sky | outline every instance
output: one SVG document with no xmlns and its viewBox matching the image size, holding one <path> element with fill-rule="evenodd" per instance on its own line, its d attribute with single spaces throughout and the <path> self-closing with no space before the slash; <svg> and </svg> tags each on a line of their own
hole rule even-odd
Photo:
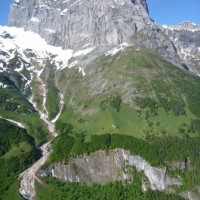
<svg viewBox="0 0 200 200">
<path fill-rule="evenodd" d="M 164 25 L 175 25 L 185 21 L 189 21 L 198 24 L 200 24 L 200 0 L 146 0 L 148 5 L 150 16 L 153 20 L 159 24 Z"/>
<path fill-rule="evenodd" d="M 148 4 L 150 16 L 153 20 L 159 24 L 164 25 L 164 24 L 169 25 L 173 25 L 178 24 L 185 21 L 190 21 L 194 23 L 200 24 L 200 0 L 146 0 Z M 11 5 L 12 0 L 0 0 L 0 25 L 7 25 L 9 12 L 10 8 L 10 3 Z"/>
<path fill-rule="evenodd" d="M 12 0 L 0 0 L 0 25 L 7 25 L 9 12 L 10 8 L 10 3 L 11 5 Z"/>
</svg>

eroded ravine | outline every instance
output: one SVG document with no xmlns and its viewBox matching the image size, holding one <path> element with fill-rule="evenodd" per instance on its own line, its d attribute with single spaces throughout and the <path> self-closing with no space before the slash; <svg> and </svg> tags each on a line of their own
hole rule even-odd
<svg viewBox="0 0 200 200">
<path fill-rule="evenodd" d="M 37 178 L 35 174 L 36 172 L 45 162 L 47 160 L 50 153 L 50 142 L 48 142 L 41 146 L 42 156 L 40 159 L 29 168 L 22 173 L 21 173 L 19 178 L 23 178 L 21 180 L 19 191 L 19 193 L 26 199 L 31 200 L 35 198 L 36 196 L 35 181 Z"/>
<path fill-rule="evenodd" d="M 24 199 L 33 200 L 35 199 L 36 195 L 35 181 L 36 181 L 40 182 L 39 178 L 36 175 L 36 173 L 40 168 L 47 160 L 51 151 L 51 141 L 46 142 L 48 143 L 43 144 L 40 148 L 42 155 L 40 159 L 30 167 L 22 173 L 20 174 L 19 178 L 21 181 L 20 185 L 19 192 L 23 197 Z M 34 101 L 34 96 L 32 96 L 29 100 L 38 112 L 40 116 L 41 119 L 43 120 L 52 136 L 54 138 L 58 135 L 55 130 L 55 126 L 54 123 L 56 122 L 62 111 L 64 102 L 63 100 L 63 96 L 60 94 L 61 99 L 60 104 L 60 110 L 58 114 L 54 120 L 50 121 L 48 118 L 48 112 L 45 105 L 46 103 L 46 95 L 47 91 L 45 87 L 45 84 L 41 84 L 42 89 L 43 93 L 42 95 L 43 97 L 43 109 L 41 110 L 37 109 L 37 105 Z"/>
<path fill-rule="evenodd" d="M 14 120 L 8 119 L 9 118 L 5 118 L 1 116 L 0 115 L 0 119 L 3 119 L 12 123 L 20 127 L 21 128 L 25 129 L 24 125 L 21 123 Z"/>
</svg>

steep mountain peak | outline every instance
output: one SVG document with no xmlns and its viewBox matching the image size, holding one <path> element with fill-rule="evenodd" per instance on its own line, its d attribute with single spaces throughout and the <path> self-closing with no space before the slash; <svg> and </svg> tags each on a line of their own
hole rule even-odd
<svg viewBox="0 0 200 200">
<path fill-rule="evenodd" d="M 61 46 L 66 49 L 69 48 L 73 49 L 86 46 L 111 45 L 115 45 L 130 41 L 131 36 L 137 31 L 142 29 L 151 21 L 148 14 L 148 10 L 146 0 L 104 0 L 96 2 L 95 0 L 70 0 L 66 1 L 60 0 L 55 1 L 53 0 L 14 0 L 11 6 L 11 10 L 9 22 L 9 26 L 22 27 L 28 30 L 36 32 L 44 38 L 50 44 L 58 46 Z"/>
</svg>

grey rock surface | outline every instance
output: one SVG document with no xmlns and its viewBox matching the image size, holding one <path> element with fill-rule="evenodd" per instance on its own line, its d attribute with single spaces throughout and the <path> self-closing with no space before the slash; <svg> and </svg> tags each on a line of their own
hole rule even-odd
<svg viewBox="0 0 200 200">
<path fill-rule="evenodd" d="M 99 1 L 91 0 L 66 0 L 68 1 L 58 0 L 14 0 L 11 6 L 11 10 L 9 22 L 9 26 L 24 27 L 26 31 L 27 29 L 38 33 L 52 45 L 61 46 L 64 48 L 69 48 L 74 49 L 86 46 L 109 45 L 116 45 L 124 42 L 128 42 L 133 34 L 137 31 L 143 29 L 146 24 L 151 22 L 151 21 L 148 15 L 148 10 L 146 0 L 103 0 Z"/>
<path fill-rule="evenodd" d="M 176 65 L 182 66 L 181 65 L 181 61 L 177 52 L 177 49 L 172 40 L 165 34 L 160 26 L 156 24 L 148 24 L 145 28 L 140 31 L 137 32 L 133 37 L 132 43 L 136 45 L 141 47 L 145 47 L 150 49 L 158 53 L 159 54 L 168 61 Z"/>
<path fill-rule="evenodd" d="M 199 194 L 195 194 L 191 192 L 187 191 L 189 192 L 183 192 L 179 195 L 185 199 L 190 200 L 200 200 L 200 198 Z"/>
<path fill-rule="evenodd" d="M 65 49 L 84 49 L 84 48 L 101 46 L 101 47 L 118 45 L 124 43 L 132 44 L 149 48 L 158 53 L 167 60 L 177 65 L 181 66 L 181 62 L 177 53 L 176 48 L 173 43 L 160 27 L 151 20 L 149 16 L 146 0 L 104 0 L 100 1 L 90 0 L 69 0 L 65 1 L 61 0 L 53 1 L 55 0 L 14 0 L 11 6 L 11 11 L 9 21 L 9 26 L 22 27 L 26 30 L 32 31 L 37 33 L 45 39 L 50 44 L 56 46 L 61 46 Z"/>
<path fill-rule="evenodd" d="M 190 71 L 192 71 L 198 75 L 200 76 L 200 26 L 199 24 L 195 24 L 188 22 L 184 22 L 184 23 L 174 26 L 163 26 L 164 31 L 170 38 L 173 41 L 179 55 L 184 66 L 185 63 L 185 67 L 188 67 Z"/>
<path fill-rule="evenodd" d="M 61 180 L 69 181 L 73 182 L 77 182 L 92 183 L 90 182 L 102 183 L 119 180 L 134 181 L 134 175 L 131 170 L 134 167 L 138 172 L 143 172 L 145 177 L 147 178 L 148 184 L 152 190 L 157 190 L 162 191 L 169 188 L 170 186 L 175 185 L 180 186 L 182 181 L 178 178 L 170 178 L 167 174 L 165 168 L 159 168 L 153 167 L 140 156 L 135 156 L 130 154 L 130 152 L 122 149 L 115 149 L 108 152 L 100 150 L 90 154 L 70 160 L 67 164 L 62 163 L 52 164 L 49 168 L 44 170 L 40 170 L 37 175 L 42 176 L 50 176 L 55 177 Z"/>
</svg>

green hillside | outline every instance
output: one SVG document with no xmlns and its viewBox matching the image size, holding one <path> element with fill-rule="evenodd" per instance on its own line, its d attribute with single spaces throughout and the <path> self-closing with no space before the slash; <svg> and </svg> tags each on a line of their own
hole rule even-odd
<svg viewBox="0 0 200 200">
<path fill-rule="evenodd" d="M 59 90 L 65 93 L 63 112 L 56 123 L 56 129 L 60 135 L 52 141 L 53 152 L 48 161 L 43 167 L 55 162 L 66 161 L 73 157 L 103 149 L 108 150 L 118 148 L 130 150 L 132 154 L 141 156 L 153 166 L 161 167 L 167 167 L 169 176 L 180 176 L 183 184 L 180 188 L 175 188 L 177 193 L 189 190 L 195 192 L 195 186 L 200 184 L 199 178 L 200 174 L 199 166 L 200 160 L 199 156 L 200 146 L 200 78 L 164 60 L 157 54 L 147 49 L 138 49 L 133 47 L 129 47 L 115 55 L 100 56 L 85 67 L 86 75 L 84 76 L 74 68 L 56 71 L 53 65 L 47 64 L 41 77 L 47 85 L 47 98 L 46 105 L 51 120 L 58 114 Z M 3 118 L 12 119 L 23 123 L 31 137 L 19 138 L 16 142 L 8 133 L 6 141 L 10 137 L 9 147 L 2 143 L 3 152 L 1 158 L 3 170 L 8 169 L 1 178 L 6 182 L 1 185 L 5 200 L 9 198 L 11 193 L 16 190 L 18 182 L 14 182 L 10 187 L 8 186 L 16 177 L 22 171 L 37 159 L 38 155 L 35 149 L 34 138 L 37 145 L 44 143 L 47 139 L 47 131 L 43 121 L 39 117 L 37 112 L 22 93 L 25 83 L 18 84 L 15 80 L 21 80 L 18 74 L 14 72 L 14 80 L 8 73 L 0 74 L 0 82 L 8 86 L 0 90 L 0 114 Z M 85 191 L 89 191 L 89 195 L 99 189 L 100 193 L 111 193 L 108 186 L 69 184 L 63 184 L 47 178 L 44 188 L 38 185 L 38 199 L 50 199 L 55 196 L 62 199 L 65 192 L 76 192 L 83 195 L 83 199 L 89 199 Z M 123 192 L 117 195 L 115 199 L 128 199 L 130 195 L 138 190 L 141 185 L 134 186 L 132 191 L 122 183 L 112 183 L 113 190 L 119 187 L 128 193 L 125 197 Z M 163 193 L 148 191 L 146 194 L 142 193 L 138 194 L 138 198 L 148 199 L 149 195 L 155 199 L 161 197 L 175 199 L 180 199 L 175 195 L 169 196 Z M 189 162 L 190 164 L 187 170 L 172 169 L 170 164 L 174 161 Z M 38 105 L 42 106 L 40 91 L 37 86 L 35 79 L 32 84 L 33 92 L 38 100 Z M 58 188 L 60 183 L 62 187 L 54 194 L 52 188 Z M 17 169 L 10 175 L 5 175 L 15 168 Z M 8 126 L 5 131 L 9 133 L 9 128 L 14 126 Z M 20 137 L 27 133 L 24 129 Z M 84 59 L 90 59 L 88 54 Z M 30 92 L 30 87 L 27 91 L 27 96 Z M 29 156 L 30 160 L 26 161 Z"/>
<path fill-rule="evenodd" d="M 103 56 L 92 63 L 87 69 L 92 69 L 93 72 L 83 77 L 75 71 L 70 69 L 66 72 L 62 71 L 59 80 L 61 85 L 65 85 L 66 89 L 65 104 L 64 110 L 57 124 L 57 129 L 62 132 L 62 126 L 65 126 L 65 123 L 71 123 L 76 132 L 83 132 L 88 135 L 110 133 L 116 133 L 130 135 L 139 138 L 145 138 L 149 136 L 177 136 L 181 137 L 184 133 L 193 137 L 199 134 L 199 126 L 200 110 L 198 105 L 200 104 L 200 90 L 199 88 L 200 82 L 199 78 L 171 64 L 164 60 L 158 55 L 146 49 L 141 49 L 137 51 L 132 46 L 125 51 L 120 52 L 114 56 Z M 62 78 L 65 72 L 67 75 L 66 79 Z"/>
<path fill-rule="evenodd" d="M 61 182 L 55 179 L 44 179 L 46 182 L 45 186 L 41 187 L 38 183 L 37 185 L 38 191 L 38 196 L 37 200 L 51 200 L 55 199 L 68 200 L 76 200 L 74 199 L 83 200 L 130 200 L 134 199 L 141 200 L 147 200 L 151 199 L 158 200 L 162 199 L 163 200 L 182 200 L 184 199 L 174 194 L 166 194 L 163 192 L 153 191 L 149 190 L 144 193 L 140 191 L 141 186 L 141 182 L 138 174 L 135 179 L 135 183 L 125 185 L 120 182 L 111 183 L 103 185 L 94 184 L 90 185 L 83 184 L 77 183 L 69 183 Z"/>
<path fill-rule="evenodd" d="M 22 123 L 27 129 L 30 135 L 31 134 L 35 139 L 37 144 L 39 145 L 45 142 L 47 137 L 47 130 L 43 122 L 40 118 L 39 115 L 33 107 L 22 93 L 21 94 L 20 88 L 18 88 L 16 84 L 13 80 L 17 80 L 15 79 L 21 80 L 19 76 L 19 74 L 15 73 L 15 77 L 13 78 L 12 74 L 4 73 L 5 74 L 0 73 L 0 82 L 6 86 L 5 88 L 1 88 L 0 91 L 0 116 L 4 118 L 15 120 Z"/>
<path fill-rule="evenodd" d="M 18 127 L 5 120 L 0 119 L 0 139 L 1 137 L 0 144 L 0 172 L 1 170 L 0 177 L 0 199 L 6 199 L 8 194 L 9 196 L 13 186 L 14 188 L 13 183 L 15 184 L 18 174 L 27 168 L 35 162 L 40 156 L 39 152 L 36 149 L 34 138 L 29 135 L 28 134 L 26 130 Z"/>
<path fill-rule="evenodd" d="M 196 76 L 175 66 L 164 60 L 158 55 L 146 49 L 141 49 L 137 51 L 132 47 L 124 51 L 119 53 L 114 56 L 104 56 L 94 61 L 87 69 L 93 69 L 91 73 L 83 77 L 75 70 L 71 69 L 64 70 L 60 73 L 59 80 L 59 84 L 66 87 L 65 106 L 62 114 L 56 124 L 56 128 L 60 134 L 52 143 L 53 152 L 44 168 L 51 163 L 67 160 L 78 155 L 86 154 L 101 149 L 106 149 L 123 148 L 131 151 L 133 154 L 142 156 L 147 161 L 154 166 L 164 166 L 168 168 L 168 174 L 172 176 L 181 176 L 183 185 L 179 189 L 176 188 L 177 193 L 188 190 L 195 192 L 195 186 L 200 184 L 199 179 L 200 173 L 199 166 L 200 160 L 199 156 L 200 146 L 200 111 L 199 107 L 200 103 L 200 79 Z M 190 161 L 190 166 L 187 170 L 172 169 L 170 164 L 174 161 L 182 161 L 187 162 L 188 158 Z M 52 187 L 48 181 L 47 187 Z M 39 191 L 44 192 L 41 187 Z M 62 77 L 66 75 L 66 80 Z"/>
</svg>

